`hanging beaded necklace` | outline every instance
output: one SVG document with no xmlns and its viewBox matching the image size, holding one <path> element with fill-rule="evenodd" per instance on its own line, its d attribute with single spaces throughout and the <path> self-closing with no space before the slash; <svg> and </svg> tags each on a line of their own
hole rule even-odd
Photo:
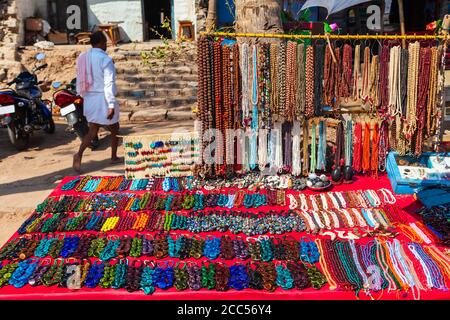
<svg viewBox="0 0 450 320">
<path fill-rule="evenodd" d="M 250 145 L 250 152 L 249 165 L 251 170 L 255 169 L 257 165 L 257 136 L 259 124 L 258 111 L 258 104 L 259 100 L 258 89 L 258 72 L 257 63 L 258 59 L 257 52 L 257 47 L 258 46 L 254 45 L 252 51 L 253 51 L 252 60 L 253 69 L 252 76 L 252 96 L 251 100 L 252 106 L 252 119 L 251 126 L 252 132 L 251 130 Z"/>
<path fill-rule="evenodd" d="M 292 41 L 287 41 L 286 58 L 286 103 L 284 112 L 286 121 L 292 122 L 294 118 L 294 112 L 296 107 L 297 97 L 296 99 L 297 79 L 297 43 Z"/>
<path fill-rule="evenodd" d="M 285 117 L 284 113 L 286 109 L 286 84 L 287 86 L 286 79 L 286 49 L 287 45 L 285 41 L 282 41 L 278 48 L 278 68 L 277 73 L 278 71 L 277 77 L 278 75 L 277 84 L 277 93 L 279 96 L 278 107 L 278 111 L 276 114 L 280 117 L 284 118 Z"/>
<path fill-rule="evenodd" d="M 370 171 L 371 165 L 370 158 L 371 160 L 371 123 L 367 120 L 364 124 L 364 134 L 362 146 L 362 160 L 361 167 L 362 171 L 366 173 Z"/>
<path fill-rule="evenodd" d="M 325 171 L 326 167 L 326 147 L 327 143 L 326 134 L 326 125 L 325 121 L 320 121 L 319 124 L 319 139 L 318 143 L 317 160 L 317 164 L 316 169 L 320 171 Z"/>
<path fill-rule="evenodd" d="M 233 128 L 236 129 L 242 127 L 243 122 L 242 121 L 240 113 L 242 106 L 241 108 L 243 102 L 241 86 L 242 84 L 241 78 L 240 59 L 239 45 L 237 43 L 232 46 L 232 67 L 231 65 L 232 71 L 232 102 L 233 108 L 232 106 Z"/>
<path fill-rule="evenodd" d="M 352 90 L 352 48 L 349 44 L 345 44 L 343 48 L 342 65 L 342 73 L 341 77 L 340 86 L 339 96 L 347 101 L 351 94 Z"/>
<path fill-rule="evenodd" d="M 325 44 L 318 44 L 314 46 L 314 115 L 319 117 L 322 113 L 323 86 L 324 61 L 325 51 Z"/>
<path fill-rule="evenodd" d="M 305 110 L 305 93 L 306 95 L 305 88 L 306 83 L 305 72 L 305 48 L 304 44 L 299 44 L 297 48 L 297 64 L 298 68 L 297 73 L 297 86 L 296 90 L 297 94 L 297 100 L 295 106 L 295 119 L 300 120 Z"/>
<path fill-rule="evenodd" d="M 242 43 L 242 71 L 241 75 L 242 81 L 242 123 L 243 127 L 246 127 L 246 122 L 249 117 L 249 60 L 249 47 L 248 43 Z"/>
<path fill-rule="evenodd" d="M 409 44 L 408 79 L 408 89 L 407 102 L 406 121 L 403 127 L 403 133 L 405 136 L 405 150 L 400 151 L 407 151 L 411 149 L 411 142 L 413 135 L 417 128 L 417 114 L 416 110 L 417 106 L 417 90 L 418 78 L 419 66 L 420 44 L 419 42 Z"/>
<path fill-rule="evenodd" d="M 270 46 L 270 81 L 271 87 L 270 104 L 271 114 L 278 116 L 280 112 L 279 107 L 278 83 L 278 44 L 272 43 Z"/>
<path fill-rule="evenodd" d="M 371 68 L 370 67 L 370 49 L 367 45 L 364 50 L 364 57 L 363 61 L 364 67 L 363 65 L 362 80 L 362 90 L 361 97 L 364 101 L 366 103 L 368 102 L 369 96 L 370 95 L 369 80 L 371 76 L 370 73 Z"/>
<path fill-rule="evenodd" d="M 389 60 L 390 50 L 388 44 L 382 46 L 381 51 L 380 57 L 379 74 L 379 85 L 380 99 L 380 103 L 378 111 L 384 113 L 388 110 L 389 98 L 388 86 L 389 80 L 388 81 L 389 65 Z"/>
<path fill-rule="evenodd" d="M 317 150 L 316 145 L 316 125 L 315 121 L 312 122 L 311 133 L 311 150 L 310 154 L 311 158 L 310 163 L 310 173 L 311 173 L 315 172 L 316 168 L 316 154 Z"/>
<path fill-rule="evenodd" d="M 360 55 L 361 49 L 360 51 L 360 46 L 359 44 L 355 46 L 355 52 L 353 72 L 353 78 L 352 89 L 353 87 L 352 96 L 354 101 L 357 101 L 360 97 L 361 92 L 359 91 L 361 90 L 360 86 L 361 68 L 360 59 Z"/>
<path fill-rule="evenodd" d="M 429 91 L 430 77 L 431 55 L 431 48 L 421 48 L 420 53 L 420 59 L 419 76 L 418 87 L 417 114 L 417 119 L 418 123 L 417 128 L 415 142 L 416 145 L 414 150 L 412 150 L 415 155 L 418 156 L 422 154 L 423 142 L 423 136 L 425 127 L 426 117 L 426 102 Z"/>
<path fill-rule="evenodd" d="M 306 100 L 305 107 L 305 115 L 308 119 L 314 115 L 314 71 L 315 73 L 314 66 L 314 50 L 312 46 L 307 46 L 306 51 L 306 81 L 305 85 L 306 89 L 305 100 Z"/>
<path fill-rule="evenodd" d="M 371 156 L 370 165 L 372 174 L 374 177 L 378 177 L 379 161 L 378 155 L 379 153 L 379 128 L 378 121 L 375 121 L 373 127 L 372 131 L 372 135 L 371 142 L 372 140 L 371 151 Z"/>
<path fill-rule="evenodd" d="M 438 86 L 438 79 L 437 81 L 438 73 L 438 67 L 439 63 L 438 54 L 438 48 L 432 46 L 431 51 L 431 66 L 430 73 L 429 90 L 426 111 L 426 134 L 431 137 L 432 131 L 432 119 L 435 115 L 433 110 L 437 103 L 436 98 Z"/>
<path fill-rule="evenodd" d="M 294 121 L 293 125 L 292 136 L 293 137 L 292 142 L 292 175 L 297 176 L 301 175 L 302 171 L 301 158 L 300 148 L 301 126 L 299 121 Z"/>
</svg>

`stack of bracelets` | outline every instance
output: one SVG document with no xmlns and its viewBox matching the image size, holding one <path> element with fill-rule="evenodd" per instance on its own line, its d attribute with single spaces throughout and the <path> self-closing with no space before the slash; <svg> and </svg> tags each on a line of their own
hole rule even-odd
<svg viewBox="0 0 450 320">
<path fill-rule="evenodd" d="M 194 178 L 155 178 L 130 181 L 122 177 L 79 177 L 67 179 L 62 183 L 56 196 L 49 196 L 22 225 L 15 236 L 0 251 L 0 288 L 8 285 L 17 288 L 38 286 L 68 288 L 75 291 L 84 288 L 112 289 L 143 293 L 149 295 L 161 290 L 211 290 L 218 291 L 254 289 L 270 292 L 288 290 L 319 290 L 326 286 L 331 290 L 354 291 L 358 297 L 362 291 L 369 296 L 384 289 L 400 291 L 420 299 L 420 292 L 427 289 L 447 290 L 446 281 L 450 276 L 449 258 L 433 245 L 434 236 L 422 223 L 409 221 L 406 214 L 396 203 L 396 199 L 388 189 L 331 192 L 309 195 L 283 187 L 265 188 L 263 183 L 258 191 L 221 185 L 217 188 L 199 187 Z M 380 274 L 376 282 L 369 276 L 373 273 Z M 433 224 L 432 219 L 426 219 L 425 224 Z M 363 236 L 369 241 L 358 242 Z M 401 230 L 402 241 L 397 238 Z"/>
</svg>

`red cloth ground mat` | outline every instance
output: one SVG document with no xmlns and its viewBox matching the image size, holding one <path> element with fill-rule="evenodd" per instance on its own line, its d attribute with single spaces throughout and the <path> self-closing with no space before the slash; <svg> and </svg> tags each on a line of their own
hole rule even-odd
<svg viewBox="0 0 450 320">
<path fill-rule="evenodd" d="M 295 289 L 285 290 L 279 287 L 273 292 L 269 292 L 261 290 L 247 289 L 240 291 L 230 289 L 224 292 L 204 289 L 197 291 L 188 290 L 178 291 L 173 287 L 167 290 L 157 289 L 152 295 L 145 295 L 142 290 L 130 293 L 123 289 L 105 289 L 98 287 L 92 289 L 84 287 L 78 290 L 72 290 L 55 286 L 48 287 L 42 286 L 33 287 L 28 284 L 19 289 L 11 285 L 6 285 L 0 288 L 0 300 L 15 300 L 19 299 L 34 300 L 50 299 L 63 300 L 102 300 L 106 299 L 129 300 L 213 300 L 217 299 L 228 300 L 327 300 L 382 300 L 441 299 L 450 299 L 450 294 L 447 290 L 427 289 L 413 294 L 412 290 L 401 291 L 384 289 L 379 291 L 373 292 L 369 295 L 362 291 L 358 295 L 353 291 L 344 291 L 340 289 L 330 290 L 330 282 L 318 290 L 311 288 L 300 290 Z M 378 178 L 358 177 L 353 184 L 344 184 L 333 187 L 332 191 L 363 190 L 368 189 L 377 190 L 384 188 L 392 190 L 387 177 Z M 420 206 L 412 196 L 396 195 L 397 201 L 394 205 L 402 212 L 404 220 L 408 222 L 420 221 L 420 217 L 413 212 Z M 89 196 L 86 192 L 64 191 L 60 188 L 76 177 L 67 177 L 61 183 L 49 196 L 72 195 Z M 330 235 L 311 234 L 307 232 L 296 232 L 288 235 L 298 240 L 305 236 L 313 240 L 319 239 L 324 240 L 330 240 Z M 415 261 L 413 265 L 422 284 L 426 284 L 428 279 L 420 265 L 419 261 Z M 398 229 L 394 229 L 399 233 L 396 238 L 406 247 L 412 241 Z M 449 259 L 445 252 L 446 248 L 439 245 L 436 238 L 430 237 L 433 243 L 429 244 L 440 251 L 445 258 Z M 235 237 L 237 236 L 228 232 L 213 232 L 197 234 L 201 237 L 214 236 L 220 237 L 225 234 Z M 355 241 L 362 246 L 375 239 L 371 237 L 363 237 Z M 445 287 L 450 287 L 450 280 L 447 273 L 441 270 Z M 287 199 L 286 207 L 268 207 L 260 210 L 288 210 L 289 200 Z M 120 236 L 126 234 L 133 235 L 132 231 L 124 231 L 120 232 L 112 231 L 107 234 Z M 192 261 L 198 263 L 209 261 L 204 257 L 198 260 L 191 258 L 183 261 L 187 262 Z M 238 262 L 247 263 L 236 260 L 221 261 L 225 264 L 230 265 Z M 325 274 L 322 263 L 317 262 L 316 267 Z M 80 235 L 84 232 L 66 232 L 67 235 Z M 179 261 L 174 258 L 165 258 L 157 261 Z M 9 242 L 21 236 L 17 233 L 10 238 Z M 142 194 L 147 191 L 127 191 L 127 193 L 135 193 Z M 316 193 L 309 191 L 301 191 L 307 196 Z M 193 235 L 186 231 L 179 231 L 178 233 Z M 409 258 L 414 261 L 414 255 L 408 253 Z M 156 259 L 136 258 L 142 261 Z M 285 193 L 300 194 L 289 190 Z M 421 246 L 427 246 L 423 242 Z"/>
</svg>

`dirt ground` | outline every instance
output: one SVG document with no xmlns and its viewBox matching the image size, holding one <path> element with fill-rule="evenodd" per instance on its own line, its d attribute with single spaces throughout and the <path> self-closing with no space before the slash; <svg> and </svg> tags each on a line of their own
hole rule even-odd
<svg viewBox="0 0 450 320">
<path fill-rule="evenodd" d="M 48 135 L 42 132 L 36 132 L 30 141 L 30 147 L 28 151 L 18 152 L 13 148 L 8 139 L 6 129 L 0 129 L 0 247 L 8 240 L 39 203 L 43 201 L 65 176 L 75 175 L 72 166 L 73 154 L 78 150 L 79 141 L 75 136 L 65 130 L 68 126 L 62 121 L 57 121 L 56 131 L 54 135 Z M 87 150 L 83 158 L 82 175 L 119 175 L 124 173 L 124 164 L 110 165 L 109 133 L 102 131 L 100 135 L 101 139 L 100 149 L 95 151 Z M 171 133 L 173 130 L 183 128 L 187 130 L 193 130 L 193 122 L 164 122 L 140 124 L 132 124 L 122 125 L 121 135 L 135 135 Z M 119 156 L 123 156 L 123 150 L 119 146 Z"/>
</svg>

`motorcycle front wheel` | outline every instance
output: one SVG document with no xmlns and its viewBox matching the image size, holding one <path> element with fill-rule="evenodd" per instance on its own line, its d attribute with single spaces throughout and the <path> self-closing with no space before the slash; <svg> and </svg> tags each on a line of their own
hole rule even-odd
<svg viewBox="0 0 450 320">
<path fill-rule="evenodd" d="M 22 151 L 28 148 L 29 142 L 29 135 L 16 129 L 13 123 L 9 125 L 8 126 L 8 135 L 11 143 L 18 151 Z"/>
</svg>

